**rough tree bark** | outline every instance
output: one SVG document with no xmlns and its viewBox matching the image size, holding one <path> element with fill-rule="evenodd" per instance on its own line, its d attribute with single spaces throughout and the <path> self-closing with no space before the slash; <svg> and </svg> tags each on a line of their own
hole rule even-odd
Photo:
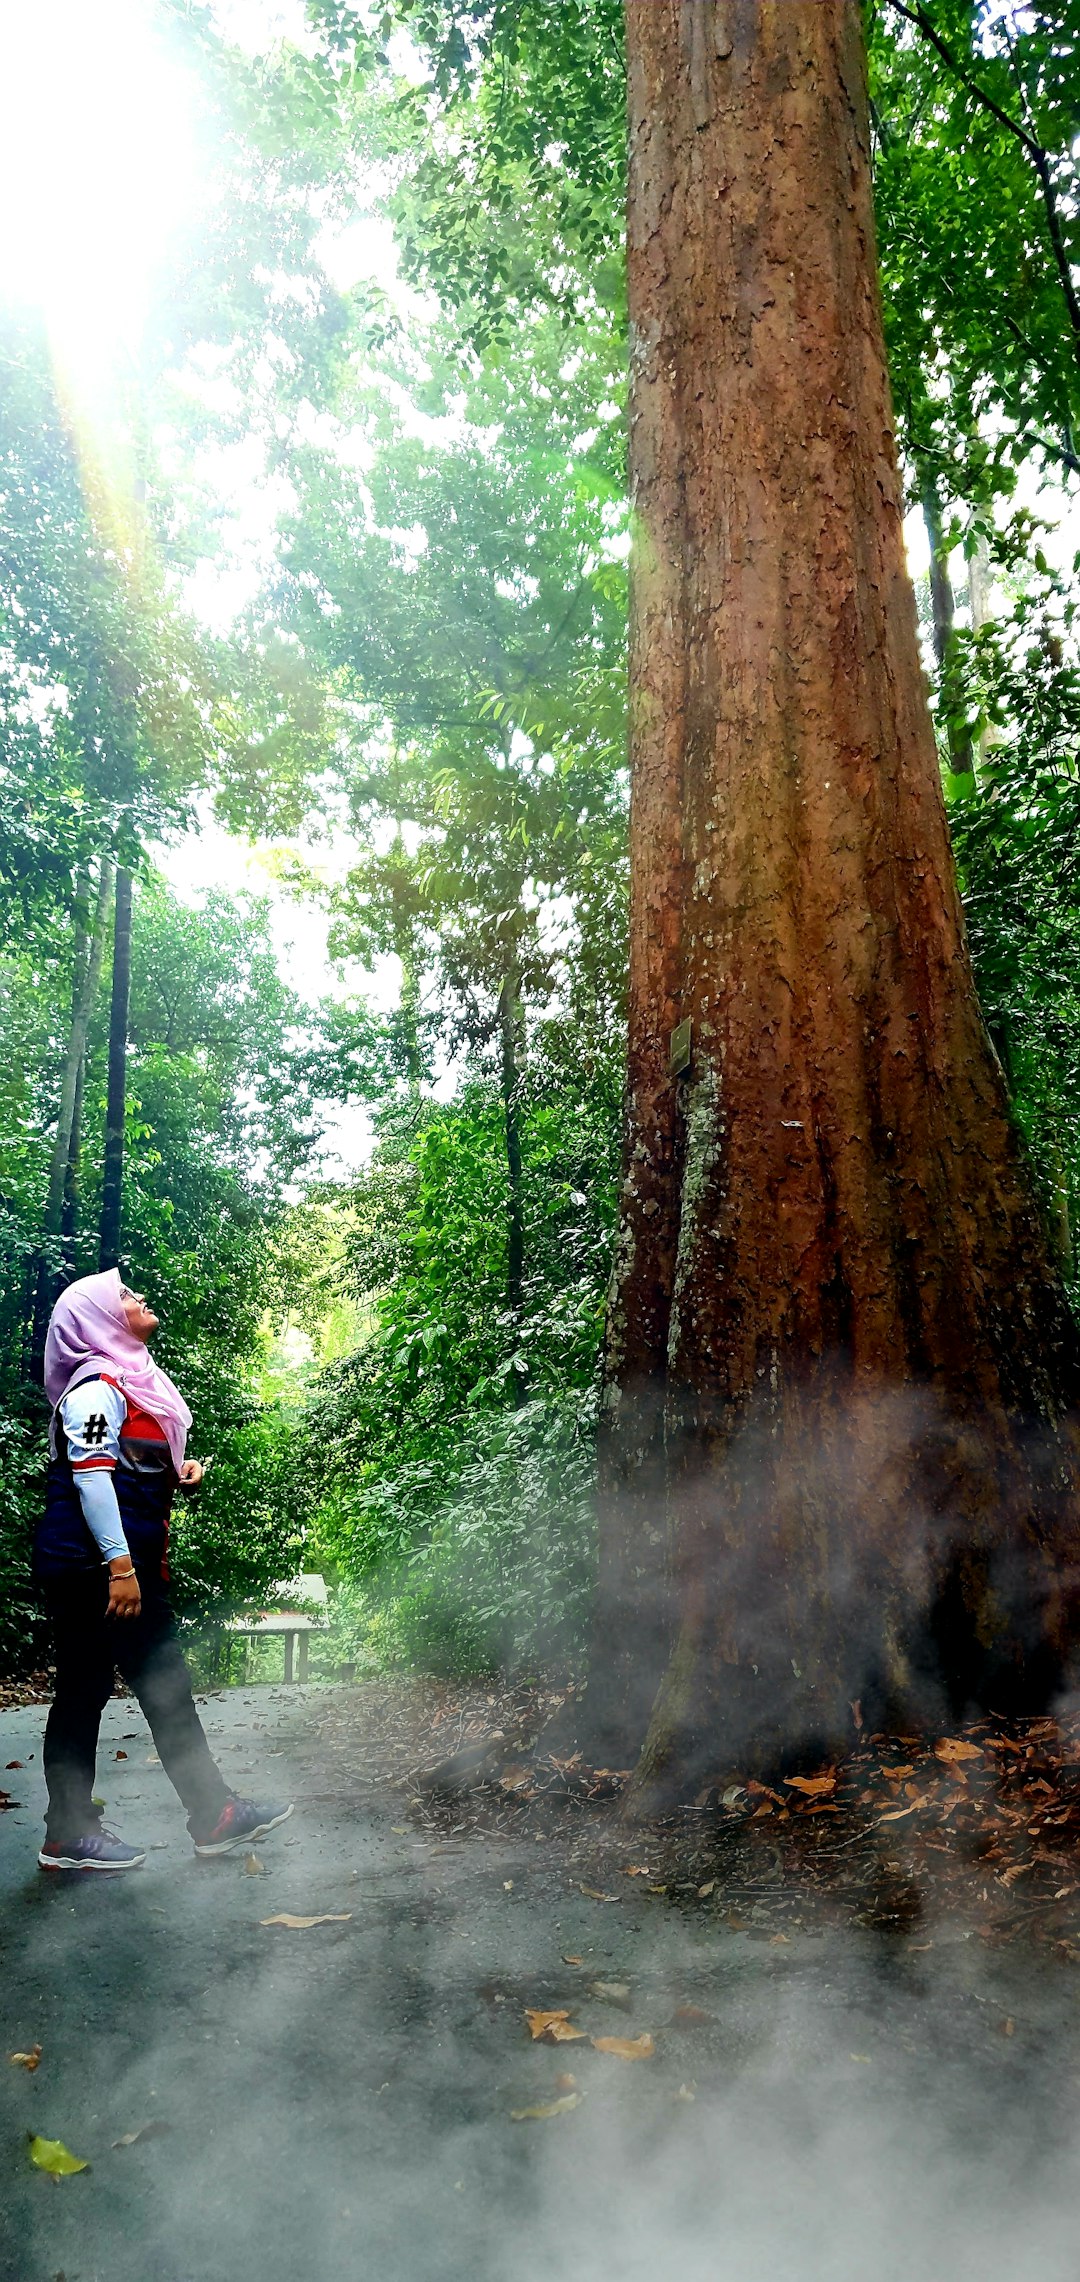
<svg viewBox="0 0 1080 2282">
<path fill-rule="evenodd" d="M 944 1700 L 1037 1701 L 1050 1684 L 1070 1634 L 1078 1537 L 1078 1371 L 1069 1321 L 1020 1163 L 1000 1070 L 979 1016 L 965 945 L 902 540 L 901 499 L 876 279 L 859 0 L 627 0 L 630 133 L 631 470 L 634 519 L 631 680 L 632 878 L 628 1123 L 621 1219 L 607 1337 L 601 1464 L 601 1587 L 592 1727 L 615 1741 L 647 1729 L 635 1798 L 851 1735 L 851 1698 L 932 1719 Z M 670 1075 L 670 1035 L 690 1020 L 689 1073 Z"/>
<path fill-rule="evenodd" d="M 101 1271 L 117 1266 L 120 1258 L 128 1024 L 130 991 L 132 905 L 133 886 L 131 873 L 118 869 L 116 877 L 105 1140 L 100 1231 L 99 1264 Z"/>
</svg>

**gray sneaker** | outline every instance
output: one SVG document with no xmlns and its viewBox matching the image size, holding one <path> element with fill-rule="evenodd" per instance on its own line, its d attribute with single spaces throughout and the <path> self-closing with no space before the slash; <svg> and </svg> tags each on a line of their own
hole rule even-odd
<svg viewBox="0 0 1080 2282">
<path fill-rule="evenodd" d="M 196 1854 L 205 1857 L 227 1853 L 239 1847 L 250 1845 L 287 1820 L 294 1812 L 292 1803 L 272 1802 L 256 1802 L 229 1797 L 215 1826 L 202 1837 L 193 1836 Z"/>
</svg>

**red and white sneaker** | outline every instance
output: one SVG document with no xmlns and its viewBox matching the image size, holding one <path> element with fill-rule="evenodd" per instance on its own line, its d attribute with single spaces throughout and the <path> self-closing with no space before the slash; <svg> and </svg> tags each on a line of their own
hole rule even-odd
<svg viewBox="0 0 1080 2282">
<path fill-rule="evenodd" d="M 262 1838 L 289 1818 L 294 1811 L 292 1803 L 247 1801 L 230 1796 L 214 1828 L 203 1837 L 193 1837 L 196 1854 L 204 1858 L 226 1853 Z"/>
</svg>

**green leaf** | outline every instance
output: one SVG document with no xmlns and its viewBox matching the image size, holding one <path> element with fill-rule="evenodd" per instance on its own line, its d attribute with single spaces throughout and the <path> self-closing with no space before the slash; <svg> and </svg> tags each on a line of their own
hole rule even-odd
<svg viewBox="0 0 1080 2282">
<path fill-rule="evenodd" d="M 90 2170 L 89 2162 L 75 2157 L 62 2141 L 47 2139 L 39 2135 L 28 2134 L 30 2160 L 38 2168 L 56 2179 Z"/>
</svg>

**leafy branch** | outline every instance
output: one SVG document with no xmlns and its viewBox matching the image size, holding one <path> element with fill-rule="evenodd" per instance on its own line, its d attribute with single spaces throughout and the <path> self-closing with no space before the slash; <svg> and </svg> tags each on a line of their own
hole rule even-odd
<svg viewBox="0 0 1080 2282">
<path fill-rule="evenodd" d="M 890 0 L 890 5 L 932 44 L 953 76 L 961 83 L 972 97 L 1018 142 L 1030 161 L 1039 180 L 1051 246 L 1069 318 L 1077 364 L 1080 369 L 1080 305 L 1062 229 L 1060 212 L 1049 153 L 1033 134 L 1000 105 L 991 93 L 963 66 L 922 5 L 908 6 L 905 0 Z"/>
</svg>

